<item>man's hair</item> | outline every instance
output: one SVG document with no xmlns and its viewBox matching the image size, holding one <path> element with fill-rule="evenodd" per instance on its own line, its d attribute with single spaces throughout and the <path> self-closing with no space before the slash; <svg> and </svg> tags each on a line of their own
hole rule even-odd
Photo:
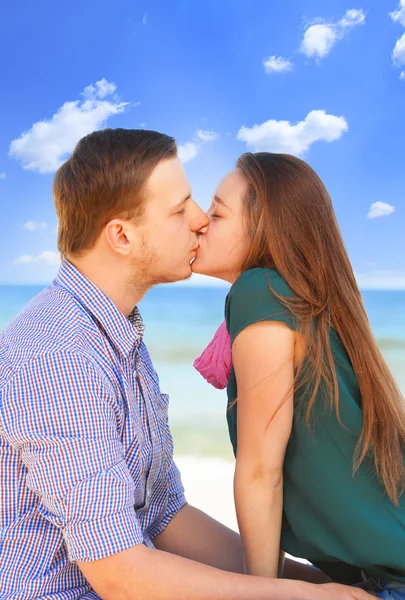
<svg viewBox="0 0 405 600">
<path fill-rule="evenodd" d="M 59 169 L 55 175 L 53 187 L 54 202 L 59 222 L 58 233 L 58 248 L 62 256 L 69 254 L 76 254 L 92 249 L 103 229 L 111 219 L 120 218 L 127 220 L 134 220 L 141 217 L 144 209 L 144 191 L 147 182 L 156 165 L 163 159 L 173 158 L 177 156 L 177 147 L 174 138 L 154 131 L 117 129 L 106 129 L 89 134 L 80 140 L 76 146 L 72 155 Z"/>
</svg>

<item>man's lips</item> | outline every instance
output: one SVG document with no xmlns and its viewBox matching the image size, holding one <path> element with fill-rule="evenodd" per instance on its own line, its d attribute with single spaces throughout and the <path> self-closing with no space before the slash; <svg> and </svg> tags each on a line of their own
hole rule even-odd
<svg viewBox="0 0 405 600">
<path fill-rule="evenodd" d="M 192 257 L 191 262 L 193 262 L 196 258 L 198 253 L 199 247 L 198 245 L 191 250 L 190 254 L 192 254 Z"/>
</svg>

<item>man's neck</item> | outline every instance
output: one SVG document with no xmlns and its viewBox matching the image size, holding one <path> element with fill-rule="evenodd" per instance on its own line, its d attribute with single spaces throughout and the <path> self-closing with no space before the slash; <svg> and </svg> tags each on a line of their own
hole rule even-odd
<svg viewBox="0 0 405 600">
<path fill-rule="evenodd" d="M 80 257 L 68 256 L 67 260 L 104 293 L 127 318 L 132 310 L 142 299 L 148 290 L 148 286 L 140 284 L 135 284 L 136 276 L 135 272 L 131 274 L 131 281 L 124 268 L 119 266 L 107 265 L 105 261 L 90 256 Z"/>
</svg>

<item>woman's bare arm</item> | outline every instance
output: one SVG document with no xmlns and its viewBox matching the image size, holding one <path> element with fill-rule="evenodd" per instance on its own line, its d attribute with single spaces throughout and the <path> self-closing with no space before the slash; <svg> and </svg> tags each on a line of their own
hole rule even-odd
<svg viewBox="0 0 405 600">
<path fill-rule="evenodd" d="M 278 577 L 283 496 L 283 467 L 285 452 L 291 430 L 293 414 L 294 350 L 294 332 L 283 323 L 275 322 L 262 322 L 246 327 L 233 342 L 232 353 L 238 388 L 237 423 L 238 444 L 234 485 L 236 510 L 244 549 L 246 569 L 249 574 L 270 577 Z"/>
</svg>

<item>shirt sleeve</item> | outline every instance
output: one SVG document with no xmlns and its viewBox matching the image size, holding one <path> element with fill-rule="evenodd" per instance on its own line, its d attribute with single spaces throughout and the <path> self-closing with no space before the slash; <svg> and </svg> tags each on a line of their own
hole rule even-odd
<svg viewBox="0 0 405 600">
<path fill-rule="evenodd" d="M 152 540 L 158 535 L 164 531 L 170 522 L 187 502 L 181 478 L 180 472 L 173 459 L 167 475 L 167 504 L 166 509 L 162 516 L 156 520 L 148 530 L 148 534 Z"/>
<path fill-rule="evenodd" d="M 176 464 L 173 459 L 171 468 L 168 473 L 168 501 L 166 513 L 162 521 L 162 530 L 166 527 L 179 510 L 186 504 L 186 500 L 180 472 Z"/>
<path fill-rule="evenodd" d="M 2 393 L 2 424 L 8 442 L 19 452 L 27 471 L 26 484 L 39 498 L 39 510 L 42 516 L 62 531 L 70 561 L 92 561 L 106 557 L 143 542 L 143 534 L 134 509 L 135 497 L 135 484 L 128 469 L 120 436 L 122 425 L 119 398 L 104 373 L 86 359 L 77 354 L 60 354 L 42 356 L 28 363 L 16 374 Z"/>
<path fill-rule="evenodd" d="M 230 290 L 226 300 L 225 312 L 227 328 L 233 342 L 241 331 L 254 323 L 266 321 L 277 321 L 285 323 L 292 329 L 297 329 L 297 322 L 290 309 L 284 305 L 280 298 L 291 299 L 294 294 L 276 270 L 261 268 L 255 268 L 241 274 Z"/>
</svg>

